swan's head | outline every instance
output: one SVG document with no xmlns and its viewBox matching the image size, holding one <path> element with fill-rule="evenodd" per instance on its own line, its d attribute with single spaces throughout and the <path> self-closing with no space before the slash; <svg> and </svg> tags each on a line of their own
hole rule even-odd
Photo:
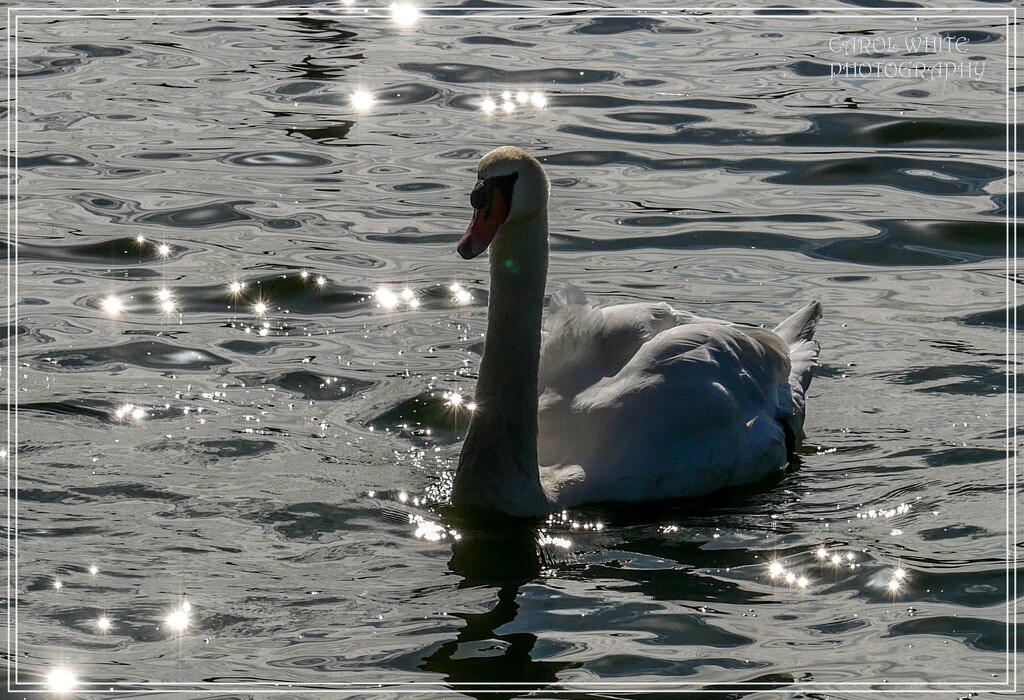
<svg viewBox="0 0 1024 700">
<path fill-rule="evenodd" d="M 541 164 L 534 158 L 521 149 L 509 145 L 491 151 L 482 158 L 478 167 L 478 180 L 471 194 L 470 201 L 474 210 L 472 220 L 457 248 L 459 254 L 465 259 L 476 257 L 487 248 L 505 223 L 513 223 L 531 218 L 546 211 L 549 189 L 549 182 Z"/>
</svg>

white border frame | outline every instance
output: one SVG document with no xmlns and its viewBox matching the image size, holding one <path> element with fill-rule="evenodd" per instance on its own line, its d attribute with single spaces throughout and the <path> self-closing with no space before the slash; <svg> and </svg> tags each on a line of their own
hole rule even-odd
<svg viewBox="0 0 1024 700">
<path fill-rule="evenodd" d="M 1007 174 L 1006 237 L 1006 464 L 1007 486 L 1006 509 L 1007 678 L 1005 682 L 956 683 L 926 682 L 880 683 L 876 681 L 817 683 L 670 681 L 661 682 L 587 681 L 550 684 L 527 682 L 487 682 L 453 683 L 441 681 L 383 683 L 194 682 L 108 683 L 94 682 L 77 685 L 75 692 L 116 694 L 253 692 L 263 694 L 337 692 L 421 693 L 426 692 L 507 692 L 511 689 L 549 694 L 612 691 L 631 693 L 735 693 L 749 687 L 750 691 L 835 692 L 839 689 L 886 693 L 944 693 L 979 689 L 1018 692 L 1016 545 L 1017 519 L 1016 380 L 1017 334 L 1017 248 L 1016 244 L 1017 142 L 1017 102 L 1010 77 L 1016 75 L 1018 8 L 1009 6 L 1001 11 L 969 7 L 919 8 L 866 8 L 856 13 L 845 7 L 634 8 L 625 10 L 554 7 L 545 10 L 527 9 L 517 12 L 502 8 L 420 8 L 424 17 L 487 15 L 496 19 L 611 18 L 645 16 L 714 19 L 811 19 L 826 13 L 830 19 L 867 19 L 919 17 L 930 19 L 1004 19 L 1006 36 L 1006 166 Z M 244 19 L 248 18 L 391 19 L 390 13 L 343 6 L 332 12 L 308 8 L 249 8 L 141 9 L 124 7 L 38 8 L 19 6 L 7 8 L 7 96 L 9 105 L 7 132 L 7 320 L 6 435 L 7 463 L 7 692 L 50 694 L 44 681 L 18 682 L 18 596 L 12 594 L 18 589 L 18 373 L 18 221 L 19 183 L 16 177 L 18 154 L 18 23 L 20 18 L 45 19 L 87 18 L 94 19 Z"/>
</svg>

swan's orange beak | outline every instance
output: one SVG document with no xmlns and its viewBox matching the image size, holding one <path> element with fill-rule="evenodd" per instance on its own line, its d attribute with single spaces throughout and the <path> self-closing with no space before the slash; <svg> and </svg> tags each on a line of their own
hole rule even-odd
<svg viewBox="0 0 1024 700">
<path fill-rule="evenodd" d="M 474 209 L 472 220 L 457 247 L 458 254 L 465 259 L 471 259 L 482 253 L 490 244 L 508 214 L 508 205 L 499 191 L 495 188 L 491 193 L 490 200 L 482 209 Z"/>
</svg>

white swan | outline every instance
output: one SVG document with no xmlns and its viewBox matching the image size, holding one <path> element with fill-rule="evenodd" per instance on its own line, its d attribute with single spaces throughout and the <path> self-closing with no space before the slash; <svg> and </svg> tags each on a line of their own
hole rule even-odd
<svg viewBox="0 0 1024 700">
<path fill-rule="evenodd" d="M 477 405 L 461 453 L 452 491 L 453 505 L 528 517 L 545 515 L 558 508 L 604 501 L 639 501 L 701 495 L 759 479 L 784 467 L 803 434 L 804 398 L 820 348 L 812 337 L 822 311 L 813 301 L 771 331 L 696 316 L 660 303 L 637 303 L 594 309 L 573 289 L 553 302 L 545 334 L 541 328 L 548 257 L 548 180 L 540 163 L 519 148 L 501 147 L 482 157 L 471 199 L 473 218 L 457 249 L 463 258 L 474 258 L 490 246 L 491 285 L 486 342 L 475 395 Z"/>
</svg>

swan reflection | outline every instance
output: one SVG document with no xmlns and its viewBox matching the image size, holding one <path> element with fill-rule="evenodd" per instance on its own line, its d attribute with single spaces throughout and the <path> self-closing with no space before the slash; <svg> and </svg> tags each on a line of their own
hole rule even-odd
<svg viewBox="0 0 1024 700">
<path fill-rule="evenodd" d="M 557 684 L 562 670 L 578 667 L 579 663 L 535 660 L 534 651 L 539 640 L 535 634 L 513 630 L 520 607 L 517 599 L 523 587 L 541 574 L 541 559 L 538 547 L 538 534 L 531 526 L 510 520 L 499 527 L 481 528 L 477 522 L 460 529 L 461 538 L 453 542 L 449 569 L 463 578 L 458 588 L 492 587 L 497 589 L 495 607 L 483 613 L 451 613 L 466 622 L 454 639 L 441 643 L 420 665 L 421 670 L 441 674 L 448 683 L 460 684 L 459 691 L 474 697 L 512 697 Z M 495 683 L 516 682 L 515 691 L 496 694 Z M 472 684 L 481 684 L 475 690 Z"/>
</svg>

